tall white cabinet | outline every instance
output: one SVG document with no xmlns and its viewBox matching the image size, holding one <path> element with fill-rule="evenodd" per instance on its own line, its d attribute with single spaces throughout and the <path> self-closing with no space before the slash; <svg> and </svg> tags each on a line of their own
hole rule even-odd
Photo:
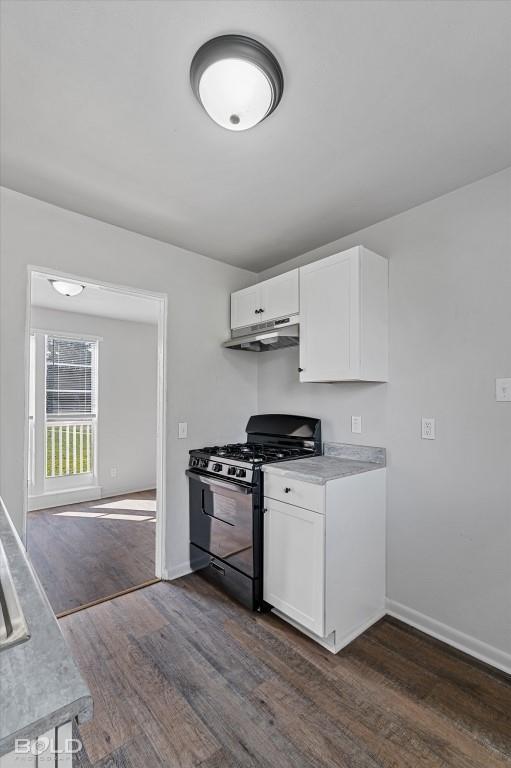
<svg viewBox="0 0 511 768">
<path fill-rule="evenodd" d="M 300 268 L 300 382 L 364 381 L 388 381 L 388 263 L 386 259 L 361 246 L 357 246 Z"/>
</svg>

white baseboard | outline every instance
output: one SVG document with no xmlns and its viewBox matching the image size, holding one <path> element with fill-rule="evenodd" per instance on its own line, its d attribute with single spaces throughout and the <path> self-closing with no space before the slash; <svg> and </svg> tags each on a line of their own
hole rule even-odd
<svg viewBox="0 0 511 768">
<path fill-rule="evenodd" d="M 49 492 L 35 496 L 28 496 L 28 511 L 35 511 L 55 507 L 71 505 L 72 504 L 101 499 L 101 486 L 87 486 Z"/>
<path fill-rule="evenodd" d="M 54 491 L 28 497 L 28 511 L 35 511 L 55 507 L 120 496 L 149 491 L 154 490 L 154 485 L 146 488 L 122 489 L 107 492 L 100 486 L 87 486 Z"/>
<path fill-rule="evenodd" d="M 189 560 L 187 560 L 177 565 L 167 569 L 165 567 L 162 571 L 162 579 L 165 580 L 170 581 L 192 573 Z"/>
<path fill-rule="evenodd" d="M 125 488 L 114 490 L 106 490 L 103 485 L 102 490 L 101 498 L 108 498 L 116 496 L 120 496 L 125 495 L 156 490 L 156 485 L 152 485 L 148 487 L 139 488 L 141 487 L 126 489 Z"/>
<path fill-rule="evenodd" d="M 416 628 L 423 632 L 456 648 L 461 651 L 505 672 L 511 675 L 511 654 L 501 650 L 419 612 L 397 602 L 387 598 L 386 605 L 386 610 L 388 614 Z"/>
</svg>

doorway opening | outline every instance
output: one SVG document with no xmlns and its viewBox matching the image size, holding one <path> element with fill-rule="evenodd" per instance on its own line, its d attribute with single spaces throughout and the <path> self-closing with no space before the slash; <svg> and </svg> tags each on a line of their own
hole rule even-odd
<svg viewBox="0 0 511 768">
<path fill-rule="evenodd" d="M 165 347 L 167 296 L 36 268 L 28 268 L 27 350 L 25 537 L 28 553 L 57 617 L 144 586 L 163 577 L 165 558 Z"/>
</svg>

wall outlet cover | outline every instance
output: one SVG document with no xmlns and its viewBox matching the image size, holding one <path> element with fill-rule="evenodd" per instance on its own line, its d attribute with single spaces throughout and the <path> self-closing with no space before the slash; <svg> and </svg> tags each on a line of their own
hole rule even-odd
<svg viewBox="0 0 511 768">
<path fill-rule="evenodd" d="M 182 422 L 178 424 L 178 438 L 181 439 L 187 438 L 187 422 Z"/>
<path fill-rule="evenodd" d="M 360 416 L 352 416 L 351 419 L 351 429 L 352 433 L 361 433 L 362 431 L 362 417 Z"/>
<path fill-rule="evenodd" d="M 421 424 L 421 435 L 422 439 L 427 439 L 431 440 L 435 439 L 435 419 L 432 417 L 422 417 Z"/>
<path fill-rule="evenodd" d="M 496 378 L 496 402 L 511 402 L 511 378 Z"/>
<path fill-rule="evenodd" d="M 117 476 L 117 467 L 111 467 L 110 470 L 110 474 L 111 478 L 116 478 Z"/>
</svg>

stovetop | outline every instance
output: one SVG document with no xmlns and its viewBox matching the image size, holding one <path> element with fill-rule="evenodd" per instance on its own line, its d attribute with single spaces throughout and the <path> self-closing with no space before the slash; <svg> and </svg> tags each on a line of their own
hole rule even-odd
<svg viewBox="0 0 511 768">
<path fill-rule="evenodd" d="M 190 451 L 189 468 L 193 473 L 224 476 L 233 483 L 258 483 L 260 479 L 260 468 L 262 464 L 313 456 L 321 453 L 321 420 L 308 417 L 282 414 L 260 414 L 250 417 L 246 428 L 247 442 L 210 446 Z"/>
<path fill-rule="evenodd" d="M 236 444 L 229 444 L 222 446 L 211 446 L 201 449 L 200 452 L 223 458 L 233 459 L 258 464 L 310 455 L 311 452 L 300 448 L 292 448 L 288 447 L 255 443 L 238 443 Z"/>
<path fill-rule="evenodd" d="M 190 451 L 189 468 L 209 474 L 224 476 L 233 482 L 251 483 L 255 481 L 258 468 L 265 463 L 270 463 L 315 455 L 313 450 L 303 448 L 253 443 L 240 443 L 221 446 L 209 446 L 199 449 Z"/>
</svg>

